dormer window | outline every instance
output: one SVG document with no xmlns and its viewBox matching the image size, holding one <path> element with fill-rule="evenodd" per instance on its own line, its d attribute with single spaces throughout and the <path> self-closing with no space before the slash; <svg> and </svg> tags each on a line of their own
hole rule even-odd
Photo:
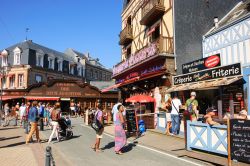
<svg viewBox="0 0 250 166">
<path fill-rule="evenodd" d="M 70 72 L 69 70 L 70 74 L 74 75 L 74 70 L 75 64 L 70 64 L 70 68 L 69 66 Z"/>
<path fill-rule="evenodd" d="M 58 66 L 58 71 L 62 71 L 62 60 L 57 60 Z"/>
<path fill-rule="evenodd" d="M 80 66 L 77 67 L 77 72 L 78 76 L 82 76 L 82 67 Z"/>
<path fill-rule="evenodd" d="M 43 54 L 37 52 L 36 57 L 36 66 L 43 67 L 44 63 L 43 65 L 44 58 Z"/>
<path fill-rule="evenodd" d="M 54 58 L 50 57 L 48 57 L 49 67 L 49 69 L 54 69 Z"/>
<path fill-rule="evenodd" d="M 21 61 L 21 49 L 17 47 L 16 47 L 13 52 L 14 52 L 14 65 L 20 65 Z"/>
<path fill-rule="evenodd" d="M 4 66 L 8 66 L 8 51 L 7 50 L 3 50 L 1 54 L 2 60 L 2 68 Z"/>
</svg>

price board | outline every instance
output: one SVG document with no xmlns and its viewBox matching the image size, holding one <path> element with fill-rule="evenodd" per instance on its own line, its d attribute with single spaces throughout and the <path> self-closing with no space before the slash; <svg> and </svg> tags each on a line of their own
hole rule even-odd
<svg viewBox="0 0 250 166">
<path fill-rule="evenodd" d="M 139 129 L 137 128 L 138 124 L 137 126 L 136 111 L 133 109 L 126 109 L 126 114 L 127 124 L 127 128 L 128 132 L 135 132 Z"/>
</svg>

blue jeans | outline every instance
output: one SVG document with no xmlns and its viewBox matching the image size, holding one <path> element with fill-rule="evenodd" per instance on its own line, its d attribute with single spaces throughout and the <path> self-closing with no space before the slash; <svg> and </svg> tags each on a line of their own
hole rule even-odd
<svg viewBox="0 0 250 166">
<path fill-rule="evenodd" d="M 172 133 L 177 135 L 177 131 L 178 131 L 180 123 L 179 125 L 179 115 L 173 114 L 171 114 L 172 126 Z"/>
</svg>

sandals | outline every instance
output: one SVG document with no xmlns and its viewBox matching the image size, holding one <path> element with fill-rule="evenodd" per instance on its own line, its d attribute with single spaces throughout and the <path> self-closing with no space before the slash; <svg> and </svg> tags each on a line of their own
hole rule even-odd
<svg viewBox="0 0 250 166">
<path fill-rule="evenodd" d="M 122 155 L 123 154 L 120 150 L 119 152 L 114 152 L 118 155 Z"/>
</svg>

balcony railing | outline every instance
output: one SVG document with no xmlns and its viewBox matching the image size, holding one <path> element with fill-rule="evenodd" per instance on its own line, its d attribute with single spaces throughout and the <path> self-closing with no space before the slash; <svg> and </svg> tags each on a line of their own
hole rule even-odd
<svg viewBox="0 0 250 166">
<path fill-rule="evenodd" d="M 121 31 L 120 36 L 120 40 L 119 44 L 121 45 L 125 45 L 132 41 L 133 40 L 132 27 L 131 25 L 128 25 Z"/>
<path fill-rule="evenodd" d="M 165 10 L 164 4 L 164 0 L 149 0 L 147 1 L 146 1 L 144 5 L 142 7 L 142 17 L 141 22 L 140 20 L 141 25 L 150 25 L 154 23 L 156 21 L 164 14 Z"/>
<path fill-rule="evenodd" d="M 171 37 L 164 37 L 162 36 L 160 37 L 140 50 L 134 54 L 132 54 L 129 58 L 122 62 L 121 62 L 114 66 L 113 71 L 113 77 L 114 77 L 121 74 L 134 67 L 148 62 L 149 61 L 153 59 L 161 56 L 165 56 L 169 54 L 173 54 L 173 38 Z"/>
</svg>

